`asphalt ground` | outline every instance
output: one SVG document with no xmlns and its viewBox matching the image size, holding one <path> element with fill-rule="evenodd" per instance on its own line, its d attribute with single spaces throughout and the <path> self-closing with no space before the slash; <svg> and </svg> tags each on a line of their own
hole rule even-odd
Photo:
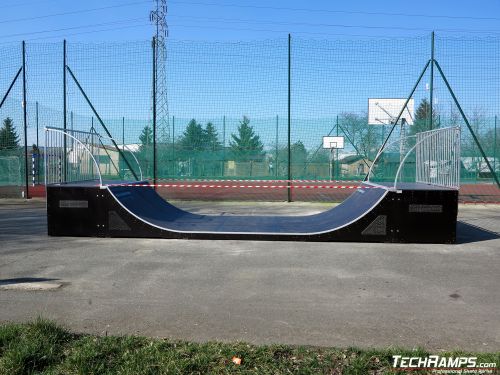
<svg viewBox="0 0 500 375">
<path fill-rule="evenodd" d="M 460 205 L 457 245 L 265 242 L 81 238 L 47 237 L 44 201 L 2 200 L 0 204 L 0 321 L 24 321 L 40 316 L 53 319 L 76 331 L 103 334 L 137 334 L 200 341 L 212 340 L 299 344 L 345 347 L 421 346 L 434 351 L 456 349 L 480 351 L 499 351 L 500 344 L 500 205 Z M 184 208 L 200 213 L 253 214 L 308 214 L 327 209 L 331 205 L 324 203 L 285 203 L 177 202 Z"/>
</svg>

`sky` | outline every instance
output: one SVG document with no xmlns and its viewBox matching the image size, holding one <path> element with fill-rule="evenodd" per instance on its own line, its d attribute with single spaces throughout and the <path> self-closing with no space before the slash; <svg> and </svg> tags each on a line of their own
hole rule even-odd
<svg viewBox="0 0 500 375">
<path fill-rule="evenodd" d="M 256 40 L 280 37 L 289 33 L 305 36 L 323 38 L 359 35 L 380 36 L 401 36 L 422 35 L 434 30 L 440 34 L 455 35 L 500 35 L 500 0 L 485 1 L 453 0 L 437 1 L 433 0 L 405 1 L 315 1 L 277 0 L 273 1 L 255 0 L 169 0 L 167 20 L 170 38 L 184 40 Z M 152 38 L 153 28 L 149 21 L 149 14 L 154 5 L 154 0 L 95 0 L 79 1 L 57 0 L 1 0 L 0 5 L 0 43 L 23 40 L 60 40 L 64 38 L 73 41 L 97 41 L 142 40 Z"/>
</svg>

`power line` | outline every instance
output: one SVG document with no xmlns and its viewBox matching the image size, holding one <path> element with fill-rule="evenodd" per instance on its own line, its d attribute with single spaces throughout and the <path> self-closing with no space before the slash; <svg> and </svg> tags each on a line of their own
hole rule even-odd
<svg viewBox="0 0 500 375">
<path fill-rule="evenodd" d="M 92 12 L 96 11 L 112 9 L 141 4 L 148 3 L 150 2 L 146 0 L 141 1 L 108 6 L 96 8 L 91 8 L 73 11 L 64 12 L 38 16 L 32 17 L 13 19 L 4 20 L 0 21 L 0 24 L 16 22 L 28 21 L 47 18 L 63 16 L 77 14 Z"/>
<path fill-rule="evenodd" d="M 413 27 L 383 26 L 356 25 L 344 24 L 309 23 L 303 22 L 282 22 L 270 20 L 261 20 L 225 18 L 207 17 L 186 16 L 176 15 L 173 18 L 180 18 L 215 21 L 222 23 L 240 23 L 271 24 L 288 26 L 289 25 L 303 26 L 324 27 L 353 28 L 378 29 L 386 30 L 394 29 L 392 30 L 415 31 L 429 31 L 452 32 L 475 33 L 500 33 L 500 30 L 485 30 L 463 29 L 433 29 Z"/>
<path fill-rule="evenodd" d="M 132 22 L 143 21 L 142 16 L 141 18 L 127 19 L 104 23 L 94 24 L 78 26 L 66 28 L 52 29 L 23 33 L 9 34 L 5 35 L 1 35 L 0 38 L 5 38 L 21 36 L 29 35 L 33 35 L 46 33 L 63 31 L 94 27 L 106 26 L 110 25 L 127 23 Z"/>
<path fill-rule="evenodd" d="M 461 16 L 440 15 L 422 14 L 399 13 L 383 12 L 352 11 L 325 9 L 299 8 L 282 7 L 253 5 L 231 4 L 225 4 L 205 2 L 181 1 L 175 1 L 175 0 L 170 3 L 185 5 L 203 5 L 207 6 L 230 7 L 245 8 L 262 9 L 288 11 L 316 12 L 329 13 L 353 14 L 372 15 L 394 16 L 409 17 L 432 18 L 455 19 L 486 20 L 500 20 L 498 17 L 483 17 Z"/>
<path fill-rule="evenodd" d="M 21 3 L 17 3 L 13 4 L 0 6 L 0 9 L 14 8 L 16 7 L 29 6 L 36 5 L 41 3 L 50 2 L 54 2 L 58 0 L 40 0 L 38 1 L 34 1 Z"/>
<path fill-rule="evenodd" d="M 65 38 L 70 36 L 87 34 L 103 32 L 120 30 L 133 28 L 146 27 L 150 27 L 150 23 L 146 23 L 142 24 L 134 25 L 119 27 L 102 29 L 100 30 L 92 30 L 80 32 L 70 33 L 66 33 L 58 35 L 26 39 L 26 41 L 46 40 L 51 39 L 61 38 Z M 9 41 L 7 42 L 0 42 L 0 44 L 10 44 L 17 41 Z"/>
<path fill-rule="evenodd" d="M 177 27 L 191 28 L 224 30 L 241 31 L 264 32 L 268 32 L 284 34 L 289 34 L 290 30 L 263 29 L 250 28 L 222 27 L 207 25 L 196 25 L 176 24 L 172 24 L 172 26 Z M 327 36 L 338 35 L 348 36 L 371 37 L 375 37 L 380 38 L 380 35 L 368 35 L 340 33 L 311 32 L 305 31 L 293 31 L 294 34 L 323 35 Z M 384 37 L 397 38 L 401 38 L 401 35 L 397 36 L 390 36 L 384 35 Z M 431 30 L 425 30 L 428 31 L 433 31 Z"/>
</svg>

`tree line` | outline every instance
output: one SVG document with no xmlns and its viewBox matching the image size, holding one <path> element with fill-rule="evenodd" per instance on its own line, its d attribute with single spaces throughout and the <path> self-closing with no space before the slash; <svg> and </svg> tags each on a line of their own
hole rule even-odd
<svg viewBox="0 0 500 375">
<path fill-rule="evenodd" d="M 230 135 L 228 146 L 224 145 L 216 128 L 212 122 L 207 122 L 204 126 L 194 119 L 190 120 L 181 136 L 171 145 L 157 144 L 158 162 L 172 160 L 172 156 L 179 160 L 193 157 L 214 160 L 263 161 L 266 157 L 263 143 L 247 116 L 243 116 L 238 125 L 236 132 Z M 368 126 L 367 115 L 350 112 L 346 112 L 339 115 L 340 134 L 345 136 L 345 143 L 355 149 L 357 153 L 369 159 L 375 155 L 382 142 L 381 126 Z M 479 137 L 485 150 L 490 153 L 495 147 L 500 151 L 500 125 L 494 135 L 495 128 L 491 128 L 482 134 L 478 134 L 486 125 L 486 121 L 480 110 L 474 110 L 469 120 L 474 130 Z M 301 141 L 296 141 L 291 146 L 291 152 L 295 163 L 311 162 L 315 163 L 328 162 L 330 151 L 319 148 L 308 150 Z M 8 117 L 3 120 L 0 130 L 0 150 L 17 150 L 20 146 L 19 136 L 16 131 L 12 118 Z M 422 99 L 415 112 L 413 124 L 408 129 L 409 136 L 429 129 L 430 102 L 426 99 Z M 139 136 L 140 146 L 139 153 L 142 160 L 149 160 L 152 156 L 153 133 L 151 125 L 146 125 Z M 275 161 L 286 161 L 288 157 L 288 148 L 284 145 L 277 145 L 268 151 L 271 159 Z M 466 137 L 462 147 L 463 151 L 472 155 L 477 147 L 471 137 Z M 460 125 L 460 117 L 458 113 L 452 112 L 449 117 L 448 125 Z M 433 122 L 435 126 L 440 126 L 439 108 L 433 107 Z"/>
<path fill-rule="evenodd" d="M 266 155 L 263 143 L 260 137 L 256 132 L 246 115 L 240 121 L 236 132 L 230 135 L 229 145 L 225 147 L 222 143 L 219 135 L 213 123 L 207 122 L 204 126 L 194 119 L 190 120 L 181 136 L 177 138 L 171 147 L 175 147 L 175 158 L 178 159 L 198 157 L 208 159 L 222 159 L 221 153 L 225 154 L 225 160 L 248 161 L 263 161 Z M 383 133 L 380 126 L 369 126 L 367 115 L 348 112 L 340 114 L 339 119 L 340 134 L 345 136 L 345 144 L 351 146 L 361 155 L 367 158 L 373 157 L 376 153 L 382 142 Z M 329 162 L 329 150 L 324 150 L 319 146 L 308 151 L 302 141 L 297 141 L 291 144 L 291 152 L 295 164 L 308 162 L 317 163 Z M 413 125 L 409 127 L 410 136 L 419 131 L 427 130 L 430 107 L 428 101 L 424 98 L 417 109 Z M 276 145 L 268 150 L 271 160 L 278 161 L 288 161 L 288 147 L 284 145 Z M 141 143 L 141 152 L 144 153 L 151 148 L 153 135 L 151 126 L 147 125 L 143 130 L 139 138 Z M 438 112 L 434 111 L 434 116 L 436 121 Z M 160 149 L 165 146 L 157 145 Z"/>
<path fill-rule="evenodd" d="M 183 133 L 174 143 L 177 158 L 190 157 L 206 157 L 227 151 L 230 157 L 236 160 L 243 161 L 262 161 L 265 157 L 264 146 L 259 135 L 255 131 L 248 117 L 244 116 L 240 121 L 236 133 L 231 133 L 228 147 L 224 147 L 220 139 L 220 136 L 213 123 L 209 122 L 204 126 L 194 119 L 190 120 L 186 128 Z M 141 153 L 149 152 L 152 146 L 153 133 L 151 126 L 147 125 L 139 136 Z M 159 145 L 156 147 L 165 148 L 165 145 Z"/>
</svg>

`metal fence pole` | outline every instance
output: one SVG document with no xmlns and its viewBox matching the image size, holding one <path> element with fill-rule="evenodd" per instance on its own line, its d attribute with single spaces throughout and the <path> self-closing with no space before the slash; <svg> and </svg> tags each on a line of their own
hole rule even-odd
<svg viewBox="0 0 500 375">
<path fill-rule="evenodd" d="M 25 40 L 22 43 L 22 55 L 23 77 L 23 110 L 24 132 L 24 140 L 25 146 L 24 150 L 25 156 L 25 183 L 26 193 L 25 198 L 28 199 L 30 198 L 29 193 L 28 165 L 28 155 L 27 132 L 27 112 L 26 89 L 26 55 Z"/>
<path fill-rule="evenodd" d="M 278 159 L 279 161 L 278 154 L 278 149 L 279 131 L 279 117 L 280 116 L 276 115 L 276 122 L 275 141 L 275 174 L 274 172 L 276 179 L 278 175 Z"/>
<path fill-rule="evenodd" d="M 287 197 L 289 203 L 292 199 L 291 192 L 291 177 L 292 179 L 291 170 L 291 33 L 288 36 L 288 143 L 287 141 L 288 147 L 288 160 L 287 187 Z"/>
<path fill-rule="evenodd" d="M 223 119 L 223 157 L 222 172 L 222 176 L 226 175 L 225 174 L 225 167 L 226 149 L 226 117 L 224 114 Z"/>
<path fill-rule="evenodd" d="M 497 115 L 495 115 L 494 126 L 494 138 L 493 161 L 494 165 L 493 168 L 495 175 L 496 173 L 496 154 L 497 136 Z"/>
<path fill-rule="evenodd" d="M 65 133 L 67 129 L 67 84 L 66 69 L 67 65 L 66 56 L 67 43 L 65 39 L 63 42 L 63 128 Z M 63 170 L 64 182 L 66 182 L 66 178 L 67 172 L 66 164 L 67 142 L 66 137 L 63 137 L 63 143 L 64 157 Z"/>
<path fill-rule="evenodd" d="M 434 52 L 435 39 L 435 35 L 434 30 L 431 35 L 431 55 L 430 76 L 430 94 L 429 92 L 430 98 L 429 120 L 429 130 L 433 130 L 433 92 L 434 70 Z"/>
<path fill-rule="evenodd" d="M 336 148 L 336 158 L 334 166 L 335 166 L 335 179 L 338 180 L 339 180 L 339 172 L 338 170 L 340 165 L 339 163 L 338 152 L 338 148 Z M 338 138 L 339 134 L 339 127 L 338 114 L 336 117 L 336 135 Z"/>
<path fill-rule="evenodd" d="M 9 94 L 18 78 L 22 71 L 23 67 L 21 66 L 15 76 L 13 80 L 4 95 L 0 103 L 0 108 L 2 107 L 6 100 Z"/>
<path fill-rule="evenodd" d="M 172 116 L 172 175 L 175 176 L 175 116 Z"/>
<path fill-rule="evenodd" d="M 39 111 L 38 102 L 36 102 L 35 111 L 36 131 L 36 144 L 37 154 L 38 152 L 36 163 L 37 161 L 36 168 L 36 180 L 39 185 L 40 181 L 40 161 L 41 153 L 39 145 Z"/>
<path fill-rule="evenodd" d="M 123 115 L 122 117 L 122 150 L 125 154 L 125 133 L 124 129 L 125 125 L 125 119 Z M 122 170 L 126 168 L 123 167 L 123 161 L 122 163 L 118 162 L 118 167 L 122 169 Z M 125 173 L 123 172 L 124 180 L 125 178 Z"/>
<path fill-rule="evenodd" d="M 153 59 L 153 84 L 152 82 L 153 88 L 153 145 L 153 182 L 156 190 L 157 179 L 156 150 L 156 68 L 157 70 L 156 61 L 156 39 L 157 38 L 153 37 L 152 45 Z"/>
</svg>

